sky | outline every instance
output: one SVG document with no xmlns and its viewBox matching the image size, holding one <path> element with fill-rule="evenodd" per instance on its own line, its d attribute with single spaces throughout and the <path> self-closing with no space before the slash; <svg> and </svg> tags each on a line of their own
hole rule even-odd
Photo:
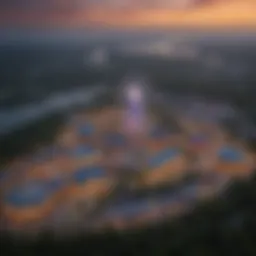
<svg viewBox="0 0 256 256">
<path fill-rule="evenodd" d="M 256 30 L 256 0 L 0 0 L 0 27 L 12 27 L 39 28 L 43 27 L 50 28 L 54 27 L 67 28 L 100 27 L 116 27 L 120 28 L 132 27 L 136 28 L 143 27 L 184 27 L 188 28 L 192 27 L 201 28 L 252 28 Z"/>
</svg>

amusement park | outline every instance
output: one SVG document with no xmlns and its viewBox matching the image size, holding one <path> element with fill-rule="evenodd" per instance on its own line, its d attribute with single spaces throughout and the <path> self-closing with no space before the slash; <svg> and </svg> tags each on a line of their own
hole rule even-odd
<svg viewBox="0 0 256 256">
<path fill-rule="evenodd" d="M 248 179 L 255 167 L 255 156 L 243 139 L 232 136 L 223 121 L 229 117 L 231 107 L 217 102 L 206 102 L 197 98 L 185 98 L 175 94 L 169 98 L 157 93 L 142 79 L 126 79 L 112 95 L 111 103 L 87 109 L 82 108 L 70 114 L 54 142 L 50 145 L 38 148 L 33 154 L 15 159 L 8 166 L 1 178 L 2 205 L 3 213 L 2 222 L 5 229 L 18 234 L 37 234 L 44 230 L 51 228 L 55 234 L 61 235 L 79 232 L 101 231 L 110 228 L 117 230 L 124 230 L 160 222 L 183 214 L 191 210 L 197 203 L 221 195 L 232 179 Z"/>
</svg>

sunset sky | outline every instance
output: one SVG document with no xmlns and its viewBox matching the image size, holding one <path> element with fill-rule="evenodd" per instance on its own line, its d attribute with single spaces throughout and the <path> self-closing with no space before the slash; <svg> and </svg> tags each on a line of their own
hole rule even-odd
<svg viewBox="0 0 256 256">
<path fill-rule="evenodd" d="M 0 27 L 53 27 L 70 28 L 93 27 L 181 27 L 234 28 L 238 27 L 241 28 L 248 27 L 256 29 L 256 0 L 136 0 L 40 0 L 0 0 Z"/>
</svg>

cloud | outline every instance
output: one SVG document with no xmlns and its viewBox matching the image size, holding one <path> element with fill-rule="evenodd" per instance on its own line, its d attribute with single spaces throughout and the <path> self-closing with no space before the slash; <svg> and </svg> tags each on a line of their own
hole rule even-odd
<svg viewBox="0 0 256 256">
<path fill-rule="evenodd" d="M 61 0 L 0 0 L 0 26 L 9 26 L 7 25 L 16 26 L 43 26 L 41 25 L 51 26 L 56 24 L 65 26 L 65 25 L 76 13 L 79 9 L 78 5 L 79 1 Z"/>
<path fill-rule="evenodd" d="M 256 10 L 256 0 L 136 0 L 39 0 L 0 0 L 0 26 L 6 26 L 10 25 L 17 26 L 50 26 L 73 27 L 96 26 L 127 27 L 147 26 L 149 27 L 156 26 L 161 27 L 165 26 L 206 27 L 221 27 L 224 25 L 231 27 L 242 26 L 256 26 L 256 18 L 255 14 Z"/>
<path fill-rule="evenodd" d="M 184 7 L 184 8 L 198 5 L 207 3 L 208 4 L 212 2 L 221 1 L 219 0 L 138 0 L 92 0 L 0 0 L 0 8 L 15 9 L 19 8 L 22 10 L 39 10 L 37 9 L 46 10 L 44 9 L 50 10 L 55 9 L 53 10 L 70 9 L 83 9 L 96 7 L 109 8 L 125 8 L 127 7 L 135 9 L 140 8 L 171 8 L 169 9 Z"/>
<path fill-rule="evenodd" d="M 72 0 L 74 1 L 68 0 L 0 0 L 0 8 L 3 9 L 11 11 L 11 10 L 30 11 L 55 11 L 72 10 L 81 8 L 81 7 L 85 6 L 86 0 Z"/>
</svg>

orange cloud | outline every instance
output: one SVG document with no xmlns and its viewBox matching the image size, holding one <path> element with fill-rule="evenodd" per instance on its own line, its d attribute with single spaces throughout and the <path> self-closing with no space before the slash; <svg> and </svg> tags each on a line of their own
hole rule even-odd
<svg viewBox="0 0 256 256">
<path fill-rule="evenodd" d="M 228 2 L 224 1 L 214 5 L 206 5 L 196 8 L 184 10 L 153 9 L 148 9 L 114 10 L 109 10 L 97 8 L 86 12 L 79 12 L 69 20 L 69 25 L 71 26 L 96 25 L 103 25 L 113 27 L 164 27 L 166 26 L 175 27 L 238 27 L 251 26 L 256 28 L 256 0 L 244 0 L 242 1 L 230 1 Z"/>
<path fill-rule="evenodd" d="M 212 4 L 199 5 L 193 8 L 181 10 L 161 9 L 154 8 L 150 9 L 143 8 L 117 9 L 95 7 L 76 9 L 68 9 L 45 13 L 39 11 L 37 12 L 20 12 L 18 11 L 0 12 L 0 23 L 4 24 L 18 24 L 42 26 L 81 27 L 93 26 L 126 27 L 216 27 L 220 28 L 225 27 L 256 27 L 256 0 L 211 0 Z"/>
</svg>

